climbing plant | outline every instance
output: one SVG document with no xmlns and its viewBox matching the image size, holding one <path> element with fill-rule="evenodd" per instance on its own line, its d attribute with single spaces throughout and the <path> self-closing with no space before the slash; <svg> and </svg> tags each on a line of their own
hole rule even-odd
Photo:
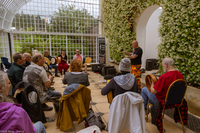
<svg viewBox="0 0 200 133">
<path fill-rule="evenodd" d="M 159 62 L 161 62 L 164 57 L 168 56 L 174 59 L 176 68 L 182 73 L 189 84 L 196 84 L 200 85 L 200 42 L 200 4 L 199 0 L 178 0 L 180 1 L 172 0 L 139 0 L 141 1 L 133 0 L 119 0 L 121 1 L 113 0 L 104 0 L 103 4 L 104 20 L 104 25 L 106 37 L 109 39 L 110 56 L 115 62 L 119 62 L 125 55 L 121 52 L 121 49 L 132 52 L 131 46 L 131 42 L 136 39 L 136 34 L 134 27 L 139 16 L 145 9 L 153 5 L 158 5 L 163 8 L 163 12 L 161 13 L 160 20 L 161 25 L 159 29 L 159 33 L 161 38 L 161 42 L 158 47 L 158 54 Z"/>
</svg>

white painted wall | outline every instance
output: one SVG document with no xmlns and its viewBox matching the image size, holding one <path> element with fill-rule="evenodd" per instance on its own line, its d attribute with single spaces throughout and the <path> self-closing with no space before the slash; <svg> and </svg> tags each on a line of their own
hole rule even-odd
<svg viewBox="0 0 200 133">
<path fill-rule="evenodd" d="M 145 53 L 143 54 L 145 57 L 145 59 L 156 58 L 158 57 L 157 47 L 160 43 L 160 39 L 159 35 L 158 30 L 160 24 L 159 22 L 159 18 L 158 18 L 160 15 L 162 11 L 162 8 L 157 8 L 159 9 L 155 10 L 149 19 L 146 26 L 146 36 Z"/>
<path fill-rule="evenodd" d="M 154 5 L 152 6 L 151 6 L 146 9 L 142 12 L 142 14 L 139 19 L 137 23 L 136 36 L 136 38 L 140 47 L 143 49 L 142 63 L 142 67 L 144 67 L 145 69 L 146 57 L 145 55 L 146 51 L 146 29 L 147 23 L 149 20 L 151 16 L 154 12 L 154 11 L 158 9 L 159 7 L 158 5 Z"/>
</svg>

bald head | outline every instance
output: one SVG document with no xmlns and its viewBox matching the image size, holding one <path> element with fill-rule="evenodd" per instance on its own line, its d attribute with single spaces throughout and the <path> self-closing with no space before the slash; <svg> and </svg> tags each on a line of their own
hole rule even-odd
<svg viewBox="0 0 200 133">
<path fill-rule="evenodd" d="M 38 53 L 36 53 L 32 58 L 32 62 L 33 62 L 38 65 L 40 66 L 44 66 L 43 65 L 45 61 L 44 56 L 42 54 Z"/>
<path fill-rule="evenodd" d="M 138 44 L 138 43 L 135 39 L 132 43 L 132 47 L 135 49 L 139 47 Z"/>
</svg>

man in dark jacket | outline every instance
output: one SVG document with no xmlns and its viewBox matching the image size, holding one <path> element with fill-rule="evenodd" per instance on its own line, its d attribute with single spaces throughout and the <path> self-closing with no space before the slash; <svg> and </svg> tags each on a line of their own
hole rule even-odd
<svg viewBox="0 0 200 133">
<path fill-rule="evenodd" d="M 26 67 L 22 66 L 25 62 L 25 61 L 24 57 L 22 53 L 15 53 L 13 56 L 14 62 L 8 71 L 8 75 L 9 79 L 11 82 L 13 87 L 12 90 L 12 95 L 14 95 L 15 91 L 15 87 L 17 84 L 17 82 L 18 84 L 21 80 L 22 82 L 23 74 L 25 68 Z"/>
<path fill-rule="evenodd" d="M 104 95 L 108 94 L 110 91 L 114 91 L 115 96 L 121 94 L 122 94 L 128 91 L 136 92 L 137 94 L 138 90 L 138 85 L 137 80 L 134 75 L 130 73 L 131 69 L 131 63 L 129 59 L 127 58 L 123 58 L 120 62 L 119 67 L 120 72 L 121 70 L 121 75 L 117 76 L 116 76 L 110 80 L 110 82 L 101 90 L 101 94 Z"/>
</svg>

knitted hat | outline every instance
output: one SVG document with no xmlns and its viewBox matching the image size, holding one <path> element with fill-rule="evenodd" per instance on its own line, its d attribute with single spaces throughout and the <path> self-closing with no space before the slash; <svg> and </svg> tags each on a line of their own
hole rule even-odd
<svg viewBox="0 0 200 133">
<path fill-rule="evenodd" d="M 125 71 L 130 72 L 131 70 L 131 61 L 127 58 L 123 58 L 120 62 L 119 67 L 120 72 L 121 71 Z"/>
</svg>

